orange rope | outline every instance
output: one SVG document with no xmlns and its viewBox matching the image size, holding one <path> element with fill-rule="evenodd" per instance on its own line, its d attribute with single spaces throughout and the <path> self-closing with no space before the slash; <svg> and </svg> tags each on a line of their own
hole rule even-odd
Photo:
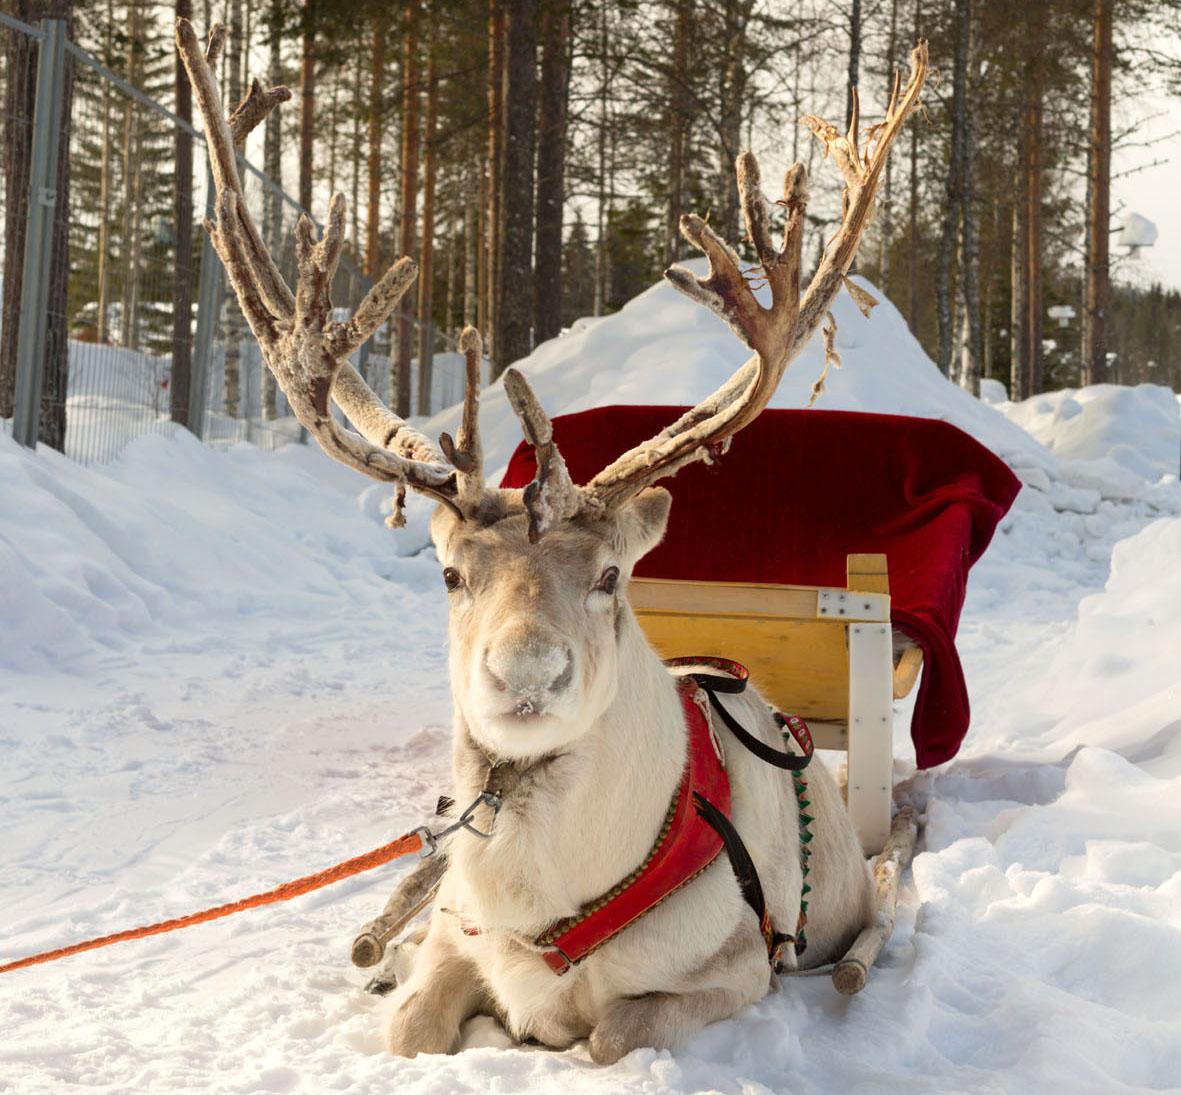
<svg viewBox="0 0 1181 1095">
<path fill-rule="evenodd" d="M 288 900 L 382 865 L 422 849 L 423 841 L 419 832 L 412 832 L 360 856 L 355 857 L 323 871 L 288 882 L 274 889 L 236 901 L 170 920 L 127 930 L 26 957 L 0 966 L 0 974 L 129 940 L 165 933 L 231 915 L 243 910 Z"/>
</svg>

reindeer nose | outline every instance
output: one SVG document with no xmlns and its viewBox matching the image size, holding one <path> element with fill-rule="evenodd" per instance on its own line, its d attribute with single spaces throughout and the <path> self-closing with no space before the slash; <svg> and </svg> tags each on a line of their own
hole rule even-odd
<svg viewBox="0 0 1181 1095">
<path fill-rule="evenodd" d="M 536 711 L 545 701 L 565 691 L 573 681 L 573 654 L 568 644 L 531 638 L 524 641 L 494 644 L 485 649 L 484 668 L 495 688 L 499 691 L 513 694 L 530 703 Z"/>
</svg>

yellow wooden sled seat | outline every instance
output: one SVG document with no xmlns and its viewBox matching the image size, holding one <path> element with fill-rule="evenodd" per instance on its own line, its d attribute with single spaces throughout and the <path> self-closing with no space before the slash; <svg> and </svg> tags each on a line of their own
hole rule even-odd
<svg viewBox="0 0 1181 1095">
<path fill-rule="evenodd" d="M 918 647 L 908 647 L 894 658 L 886 555 L 878 554 L 847 555 L 847 585 L 844 589 L 789 585 L 633 578 L 630 584 L 630 602 L 650 641 L 663 658 L 709 654 L 733 659 L 749 667 L 753 683 L 767 700 L 782 711 L 800 715 L 808 722 L 818 748 L 846 750 L 848 757 L 848 807 L 866 854 L 877 854 L 890 831 L 892 779 L 892 700 L 909 694 L 921 669 L 922 655 Z"/>
</svg>

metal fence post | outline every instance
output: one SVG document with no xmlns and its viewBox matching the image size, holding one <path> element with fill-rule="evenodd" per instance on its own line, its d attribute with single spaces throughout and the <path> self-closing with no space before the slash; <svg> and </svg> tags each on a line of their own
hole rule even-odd
<svg viewBox="0 0 1181 1095">
<path fill-rule="evenodd" d="M 14 398 L 13 439 L 33 449 L 37 445 L 49 317 L 48 302 L 51 269 L 53 226 L 57 203 L 56 181 L 62 121 L 66 27 L 62 19 L 43 19 L 40 24 L 43 35 L 39 51 L 31 152 L 27 231 L 23 261 L 21 301 Z"/>
<path fill-rule="evenodd" d="M 211 359 L 217 322 L 217 313 L 222 293 L 222 268 L 207 232 L 203 231 L 202 253 L 198 287 L 197 322 L 192 365 L 188 428 L 199 438 L 203 437 Z M 211 169 L 206 165 L 206 217 L 212 219 L 214 215 L 214 183 Z"/>
</svg>

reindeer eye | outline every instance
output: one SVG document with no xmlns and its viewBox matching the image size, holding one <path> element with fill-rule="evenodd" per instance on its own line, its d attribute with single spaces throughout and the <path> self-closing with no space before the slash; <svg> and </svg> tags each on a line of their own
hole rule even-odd
<svg viewBox="0 0 1181 1095">
<path fill-rule="evenodd" d="M 619 576 L 619 571 L 618 567 L 611 566 L 605 570 L 599 580 L 596 589 L 610 595 L 614 594 L 617 587 Z"/>
<path fill-rule="evenodd" d="M 464 584 L 464 580 L 458 571 L 452 567 L 446 567 L 443 571 L 443 577 L 447 590 L 450 592 L 457 590 Z"/>
</svg>

